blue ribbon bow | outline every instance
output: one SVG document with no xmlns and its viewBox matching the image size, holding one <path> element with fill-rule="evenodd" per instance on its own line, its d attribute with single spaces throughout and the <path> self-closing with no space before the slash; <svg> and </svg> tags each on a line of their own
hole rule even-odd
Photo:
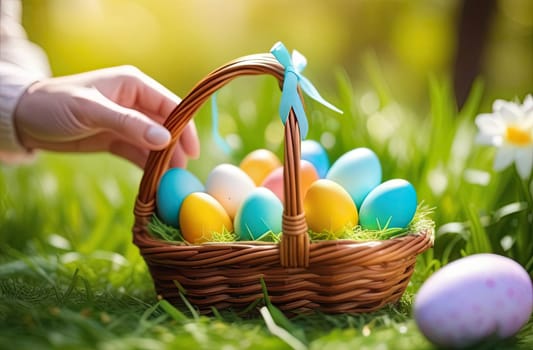
<svg viewBox="0 0 533 350">
<path fill-rule="evenodd" d="M 270 51 L 285 69 L 284 81 L 283 83 L 281 101 L 279 111 L 282 122 L 285 124 L 291 109 L 293 109 L 299 123 L 301 138 L 303 139 L 307 136 L 308 130 L 308 123 L 301 99 L 298 93 L 298 83 L 303 92 L 316 101 L 336 112 L 342 114 L 342 111 L 324 99 L 310 81 L 304 76 L 301 73 L 307 65 L 307 60 L 302 54 L 293 49 L 292 58 L 282 42 L 277 42 Z"/>
<path fill-rule="evenodd" d="M 282 122 L 285 124 L 291 109 L 293 109 L 299 124 L 301 139 L 305 139 L 308 132 L 308 123 L 301 99 L 298 93 L 298 83 L 303 91 L 311 98 L 334 111 L 342 114 L 342 111 L 324 99 L 310 81 L 305 77 L 301 73 L 307 65 L 307 60 L 302 54 L 293 49 L 292 58 L 282 42 L 277 42 L 270 51 L 285 69 L 281 100 L 279 111 Z M 212 103 L 211 107 L 212 111 L 212 134 L 214 140 L 224 153 L 231 154 L 231 148 L 218 132 L 218 122 L 219 118 L 215 92 L 212 97 Z"/>
</svg>

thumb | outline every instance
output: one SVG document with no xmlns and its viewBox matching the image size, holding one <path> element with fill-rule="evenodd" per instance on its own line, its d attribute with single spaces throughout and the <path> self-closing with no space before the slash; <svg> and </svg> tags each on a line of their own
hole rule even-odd
<svg viewBox="0 0 533 350">
<path fill-rule="evenodd" d="M 102 95 L 94 101 L 91 109 L 81 114 L 85 115 L 85 122 L 92 127 L 105 129 L 113 132 L 129 142 L 138 146 L 152 150 L 159 150 L 167 146 L 171 139 L 171 134 L 167 129 L 144 114 L 136 110 L 124 107 L 113 102 Z"/>
</svg>

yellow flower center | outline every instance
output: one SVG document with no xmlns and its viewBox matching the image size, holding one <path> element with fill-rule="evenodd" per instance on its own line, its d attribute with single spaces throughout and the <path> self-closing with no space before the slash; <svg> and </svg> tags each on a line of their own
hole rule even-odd
<svg viewBox="0 0 533 350">
<path fill-rule="evenodd" d="M 533 142 L 531 134 L 526 131 L 514 126 L 508 126 L 506 130 L 506 137 L 507 141 L 515 145 L 520 146 L 525 146 Z"/>
</svg>

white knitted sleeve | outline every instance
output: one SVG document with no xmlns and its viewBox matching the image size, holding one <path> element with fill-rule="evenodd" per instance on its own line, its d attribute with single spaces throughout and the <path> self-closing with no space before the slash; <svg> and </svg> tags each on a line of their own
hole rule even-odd
<svg viewBox="0 0 533 350">
<path fill-rule="evenodd" d="M 19 0 L 0 0 L 0 161 L 15 162 L 23 161 L 32 157 L 32 152 L 25 149 L 18 141 L 14 121 L 14 113 L 20 98 L 29 86 L 35 82 L 51 75 L 47 57 L 41 48 L 27 40 L 26 34 L 20 23 L 21 15 L 21 5 Z"/>
</svg>

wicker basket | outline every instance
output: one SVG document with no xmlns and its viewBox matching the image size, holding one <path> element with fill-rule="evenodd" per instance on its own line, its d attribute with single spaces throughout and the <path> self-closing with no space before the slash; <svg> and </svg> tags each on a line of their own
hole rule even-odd
<svg viewBox="0 0 533 350">
<path fill-rule="evenodd" d="M 158 294 L 173 303 L 180 303 L 178 284 L 186 290 L 187 299 L 200 310 L 208 312 L 213 307 L 219 309 L 230 307 L 241 309 L 264 297 L 261 284 L 261 278 L 265 282 L 272 303 L 288 313 L 303 312 L 317 310 L 328 313 L 358 313 L 374 311 L 399 299 L 405 290 L 413 271 L 417 255 L 432 246 L 432 232 L 418 232 L 399 238 L 380 241 L 362 242 L 341 240 L 314 242 L 309 241 L 299 185 L 300 139 L 298 123 L 292 109 L 285 126 L 284 165 L 284 191 L 285 203 L 282 221 L 282 238 L 280 244 L 264 243 L 216 243 L 195 245 L 175 244 L 154 238 L 148 231 L 147 225 L 155 211 L 155 195 L 159 180 L 168 167 L 173 148 L 184 128 L 201 105 L 217 90 L 237 76 L 271 74 L 283 85 L 284 67 L 270 54 L 257 54 L 234 60 L 214 71 L 197 84 L 168 117 L 165 124 L 172 134 L 172 143 L 164 150 L 150 153 L 134 209 L 135 221 L 133 229 L 134 242 L 139 248 L 152 276 Z"/>
</svg>

